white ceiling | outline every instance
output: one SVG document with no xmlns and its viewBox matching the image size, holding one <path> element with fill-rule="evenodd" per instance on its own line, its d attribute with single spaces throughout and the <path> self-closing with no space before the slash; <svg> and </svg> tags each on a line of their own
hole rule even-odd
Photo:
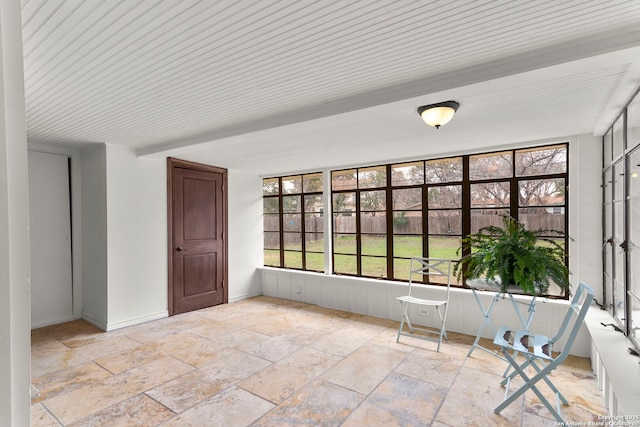
<svg viewBox="0 0 640 427">
<path fill-rule="evenodd" d="M 640 83 L 640 2 L 636 0 L 491 1 L 359 0 L 22 0 L 27 129 L 29 142 L 75 146 L 101 142 L 133 148 L 142 156 L 169 155 L 263 175 L 449 154 L 456 152 L 586 133 L 601 134 Z M 417 106 L 450 99 L 460 102 L 461 108 L 450 123 L 438 131 L 425 125 L 416 113 Z"/>
</svg>

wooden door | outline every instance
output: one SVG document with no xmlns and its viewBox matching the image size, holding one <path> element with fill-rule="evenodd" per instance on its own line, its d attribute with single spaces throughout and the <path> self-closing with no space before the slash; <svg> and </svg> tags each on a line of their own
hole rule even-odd
<svg viewBox="0 0 640 427">
<path fill-rule="evenodd" d="M 227 253 L 226 230 L 227 226 L 226 203 L 226 170 L 209 166 L 186 162 L 169 158 L 169 191 L 170 195 L 169 218 L 169 260 L 170 264 L 169 279 L 169 312 L 173 315 L 228 302 L 227 279 Z"/>
</svg>

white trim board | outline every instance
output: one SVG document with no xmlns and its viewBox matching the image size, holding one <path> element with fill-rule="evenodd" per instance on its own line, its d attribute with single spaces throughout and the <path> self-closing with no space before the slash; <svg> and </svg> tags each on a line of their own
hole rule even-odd
<svg viewBox="0 0 640 427">
<path fill-rule="evenodd" d="M 605 405 L 611 415 L 640 416 L 638 411 L 640 399 L 640 358 L 630 354 L 626 349 L 633 346 L 624 335 L 610 327 L 604 327 L 601 323 L 609 324 L 614 323 L 612 317 L 605 311 L 592 307 L 584 320 L 592 341 L 591 357 L 592 367 L 598 379 L 598 385 L 604 396 Z M 629 419 L 633 426 L 640 421 Z"/>
</svg>

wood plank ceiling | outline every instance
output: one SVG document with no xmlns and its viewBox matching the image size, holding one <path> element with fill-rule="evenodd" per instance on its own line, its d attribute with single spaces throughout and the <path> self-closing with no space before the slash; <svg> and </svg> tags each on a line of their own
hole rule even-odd
<svg viewBox="0 0 640 427">
<path fill-rule="evenodd" d="M 101 142 L 139 149 L 141 153 L 224 138 L 418 97 L 468 84 L 561 63 L 564 59 L 578 59 L 639 45 L 640 2 L 631 0 L 496 1 L 328 0 L 251 1 L 247 0 L 22 0 L 27 128 L 29 142 L 70 145 Z M 540 81 L 480 93 L 465 100 L 465 107 L 501 109 L 508 105 L 548 103 L 550 97 L 570 105 L 588 104 L 600 114 L 636 58 L 630 58 L 628 63 L 606 64 L 569 75 L 550 76 Z M 358 125 L 347 131 L 357 133 L 376 125 L 371 119 L 353 117 Z M 406 107 L 383 114 L 405 114 Z M 325 138 L 334 138 L 324 123 Z M 511 68 L 499 67 L 510 60 Z"/>
</svg>

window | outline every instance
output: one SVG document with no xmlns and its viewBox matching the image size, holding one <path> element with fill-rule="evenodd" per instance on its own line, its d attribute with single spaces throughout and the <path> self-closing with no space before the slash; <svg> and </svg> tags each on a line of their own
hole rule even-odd
<svg viewBox="0 0 640 427">
<path fill-rule="evenodd" d="M 567 229 L 567 143 L 550 146 L 469 155 L 336 170 L 331 172 L 331 205 L 332 273 L 392 280 L 407 280 L 410 258 L 423 256 L 456 259 L 460 257 L 463 236 L 490 225 L 502 226 L 502 216 L 509 215 L 521 221 L 530 229 L 558 230 L 564 233 Z M 264 196 L 265 265 L 319 271 L 324 267 L 322 216 L 323 211 L 321 173 L 264 179 Z M 568 237 L 550 231 L 545 237 L 557 239 L 566 249 Z M 560 289 L 551 287 L 548 296 L 565 297 Z M 315 185 L 305 186 L 314 179 Z"/>
<path fill-rule="evenodd" d="M 640 348 L 640 252 L 637 248 L 640 244 L 640 167 L 640 89 L 616 119 L 603 138 L 603 169 L 602 173 L 603 217 L 603 305 L 638 349 Z"/>
<path fill-rule="evenodd" d="M 407 281 L 410 257 L 424 256 L 459 259 L 463 236 L 490 225 L 502 226 L 502 216 L 509 215 L 519 220 L 532 229 L 558 230 L 563 233 L 567 228 L 566 202 L 567 160 L 567 144 L 546 147 L 506 151 L 449 158 L 332 171 L 333 242 L 333 273 Z M 567 238 L 550 231 L 545 237 L 557 239 L 562 246 L 567 247 Z M 560 289 L 552 287 L 548 296 L 563 296 Z"/>
<path fill-rule="evenodd" d="M 271 266 L 316 271 L 324 271 L 324 231 L 322 194 L 323 190 L 322 173 L 311 173 L 309 174 L 263 179 L 263 218 L 264 240 L 264 265 Z"/>
</svg>

